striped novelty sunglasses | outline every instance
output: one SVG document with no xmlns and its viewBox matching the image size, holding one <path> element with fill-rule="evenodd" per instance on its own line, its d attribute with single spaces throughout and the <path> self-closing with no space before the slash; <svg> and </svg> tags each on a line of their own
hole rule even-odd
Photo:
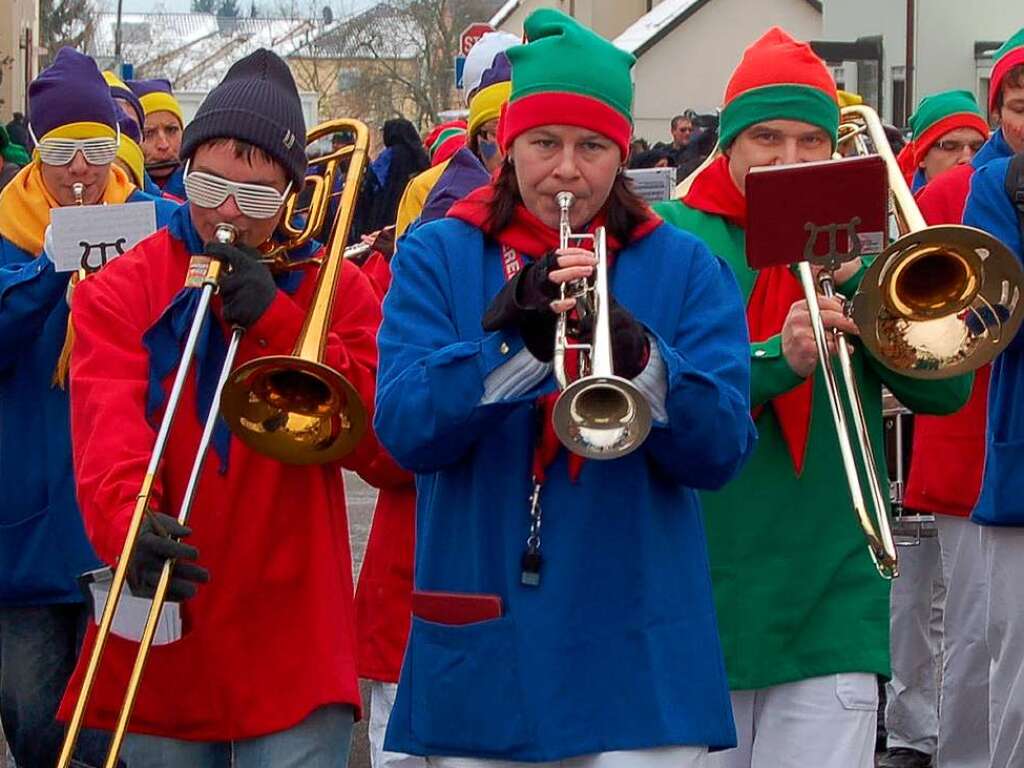
<svg viewBox="0 0 1024 768">
<path fill-rule="evenodd" d="M 115 160 L 120 143 L 120 131 L 118 127 L 116 138 L 100 137 L 80 139 L 58 138 L 45 138 L 41 141 L 36 139 L 34 132 L 29 125 L 29 131 L 42 163 L 51 166 L 64 166 L 70 164 L 78 152 L 82 153 L 87 163 L 91 165 L 108 165 Z"/>
<path fill-rule="evenodd" d="M 206 172 L 190 170 L 189 163 L 186 163 L 184 182 L 185 188 L 189 201 L 203 208 L 216 209 L 225 202 L 229 195 L 233 197 L 238 208 L 243 215 L 255 219 L 267 219 L 278 213 L 285 201 L 292 185 L 290 181 L 284 191 L 280 192 L 272 186 L 231 181 Z"/>
</svg>

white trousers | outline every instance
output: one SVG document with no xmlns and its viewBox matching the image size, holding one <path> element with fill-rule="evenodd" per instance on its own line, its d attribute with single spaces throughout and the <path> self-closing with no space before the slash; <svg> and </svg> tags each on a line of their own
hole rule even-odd
<svg viewBox="0 0 1024 768">
<path fill-rule="evenodd" d="M 888 748 L 910 748 L 930 755 L 936 752 L 938 729 L 938 684 L 941 655 L 941 617 L 945 600 L 945 586 L 941 564 L 940 540 L 938 536 L 920 539 L 920 544 L 898 548 L 900 576 L 892 582 L 890 599 L 890 642 L 892 677 L 886 684 L 885 722 Z"/>
<path fill-rule="evenodd" d="M 817 677 L 763 689 L 731 692 L 738 737 L 738 748 L 708 755 L 708 768 L 871 768 L 874 764 L 874 747 L 877 722 L 878 692 L 876 675 L 867 673 L 844 673 Z"/>
<path fill-rule="evenodd" d="M 980 526 L 980 536 L 989 588 L 987 604 L 987 639 L 990 656 L 989 679 L 989 705 L 990 765 L 995 768 L 1024 765 L 1024 602 L 1021 598 L 1021 586 L 1024 581 L 1024 528 Z"/>
<path fill-rule="evenodd" d="M 370 681 L 370 709 L 368 727 L 371 763 L 372 768 L 424 768 L 427 764 L 424 758 L 384 750 L 384 742 L 389 719 L 395 700 L 398 684 Z"/>
<path fill-rule="evenodd" d="M 943 629 L 943 656 L 939 710 L 937 768 L 986 768 L 989 764 L 989 651 L 986 640 L 988 601 L 988 584 L 981 540 L 982 528 L 968 519 L 936 515 L 947 587 Z"/>
<path fill-rule="evenodd" d="M 708 768 L 708 753 L 705 747 L 665 747 L 665 748 L 631 751 L 609 752 L 544 763 L 530 763 L 470 758 L 433 757 L 427 758 L 427 765 L 433 768 Z"/>
</svg>

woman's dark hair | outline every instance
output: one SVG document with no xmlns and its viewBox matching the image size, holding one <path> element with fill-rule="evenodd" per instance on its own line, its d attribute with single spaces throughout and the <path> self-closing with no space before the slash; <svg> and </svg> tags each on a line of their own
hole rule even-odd
<svg viewBox="0 0 1024 768">
<path fill-rule="evenodd" d="M 628 243 L 635 228 L 650 217 L 648 204 L 634 192 L 628 178 L 620 172 L 614 180 L 606 205 L 607 216 L 605 225 L 610 236 L 622 244 Z M 495 191 L 485 225 L 487 233 L 497 233 L 506 228 L 512 221 L 516 205 L 522 203 L 514 167 L 507 156 L 494 183 Z"/>
</svg>

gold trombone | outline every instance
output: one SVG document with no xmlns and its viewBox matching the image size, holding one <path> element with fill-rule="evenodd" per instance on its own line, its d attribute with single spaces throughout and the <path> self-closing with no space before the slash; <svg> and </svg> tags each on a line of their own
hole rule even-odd
<svg viewBox="0 0 1024 768">
<path fill-rule="evenodd" d="M 307 143 L 342 130 L 354 131 L 356 143 L 313 160 L 324 165 L 322 175 L 311 177 L 314 193 L 309 216 L 301 230 L 291 226 L 296 202 L 290 198 L 281 221 L 289 242 L 280 252 L 306 244 L 322 226 L 338 165 L 346 155 L 352 156 L 338 214 L 321 267 L 308 318 L 296 344 L 296 357 L 277 356 L 255 360 L 239 370 L 248 372 L 244 378 L 230 372 L 244 331 L 234 328 L 177 517 L 180 524 L 186 525 L 196 497 L 201 472 L 216 422 L 229 397 L 243 401 L 242 413 L 266 401 L 277 410 L 282 428 L 264 431 L 272 436 L 250 442 L 251 425 L 228 417 L 229 428 L 255 449 L 276 457 L 286 455 L 296 463 L 330 462 L 355 447 L 367 423 L 366 410 L 349 381 L 320 362 L 341 270 L 356 195 L 366 164 L 370 136 L 365 125 L 357 120 L 343 119 L 325 122 L 308 133 Z M 58 768 L 69 768 L 122 592 L 142 521 L 148 512 L 152 493 L 198 340 L 223 268 L 220 260 L 200 255 L 190 260 L 185 286 L 201 289 L 200 300 L 188 334 L 110 588 L 57 764 Z M 115 768 L 167 593 L 173 561 L 166 560 L 161 571 L 103 768 Z M 219 242 L 232 242 L 237 234 L 230 225 L 218 225 L 215 237 Z M 309 429 L 291 429 L 294 415 L 329 426 Z M 241 390 L 243 380 L 259 388 L 249 392 Z M 272 360 L 270 371 L 254 364 Z M 326 389 L 330 397 L 318 400 Z"/>
<path fill-rule="evenodd" d="M 614 374 L 610 322 L 610 298 L 605 227 L 598 227 L 593 234 L 576 234 L 571 231 L 570 212 L 575 199 L 572 193 L 563 190 L 555 197 L 560 209 L 560 249 L 568 248 L 570 241 L 592 241 L 597 262 L 592 280 L 575 281 L 572 285 L 561 284 L 561 299 L 575 298 L 580 317 L 590 316 L 593 328 L 593 338 L 589 344 L 574 343 L 569 339 L 568 313 L 558 314 L 553 361 L 555 375 L 562 391 L 557 400 L 552 417 L 554 429 L 561 442 L 572 452 L 589 459 L 614 459 L 628 454 L 640 446 L 649 434 L 652 421 L 650 407 L 644 395 L 628 380 Z M 570 383 L 565 365 L 568 350 L 578 350 L 580 361 L 578 377 Z"/>
</svg>

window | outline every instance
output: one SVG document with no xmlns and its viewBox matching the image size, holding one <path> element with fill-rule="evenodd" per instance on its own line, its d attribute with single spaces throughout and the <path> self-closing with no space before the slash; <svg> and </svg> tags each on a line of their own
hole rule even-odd
<svg viewBox="0 0 1024 768">
<path fill-rule="evenodd" d="M 341 67 L 338 71 L 336 81 L 337 92 L 343 93 L 351 91 L 357 88 L 361 77 L 361 73 L 359 69 L 354 67 Z"/>
<path fill-rule="evenodd" d="M 905 66 L 896 66 L 892 68 L 892 82 L 891 86 L 892 100 L 892 124 L 898 127 L 903 127 L 907 125 L 908 117 L 906 107 L 906 97 Z"/>
</svg>

